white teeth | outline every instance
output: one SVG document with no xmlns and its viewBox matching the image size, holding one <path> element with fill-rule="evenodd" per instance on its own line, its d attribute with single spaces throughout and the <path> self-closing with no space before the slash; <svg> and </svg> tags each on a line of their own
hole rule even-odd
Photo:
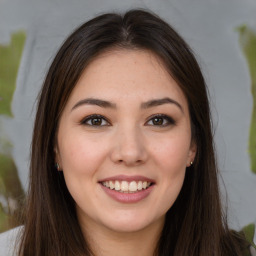
<svg viewBox="0 0 256 256">
<path fill-rule="evenodd" d="M 129 190 L 129 185 L 127 181 L 122 181 L 121 184 L 121 191 L 126 192 Z"/>
<path fill-rule="evenodd" d="M 131 193 L 135 192 L 140 191 L 147 188 L 151 185 L 151 183 L 146 181 L 137 181 L 139 182 L 133 181 L 130 182 L 126 181 L 119 181 L 115 180 L 117 181 L 106 181 L 102 182 L 102 185 L 113 190 L 114 188 L 114 190 L 126 193 Z"/>
<path fill-rule="evenodd" d="M 114 189 L 115 188 L 115 184 L 111 181 L 109 181 L 109 185 L 110 189 Z"/>
<path fill-rule="evenodd" d="M 139 181 L 138 184 L 138 190 L 142 190 L 143 186 L 142 188 L 142 181 Z"/>
<path fill-rule="evenodd" d="M 120 186 L 120 182 L 119 181 L 115 181 L 115 185 L 114 189 L 117 191 L 119 191 L 121 189 Z"/>
<path fill-rule="evenodd" d="M 133 182 L 130 182 L 129 187 L 129 191 L 133 192 L 137 191 L 137 183 L 135 181 L 131 181 Z"/>
</svg>

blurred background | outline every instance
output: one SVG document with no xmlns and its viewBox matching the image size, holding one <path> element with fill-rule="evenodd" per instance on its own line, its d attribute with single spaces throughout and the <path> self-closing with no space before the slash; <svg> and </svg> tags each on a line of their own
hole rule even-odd
<svg viewBox="0 0 256 256">
<path fill-rule="evenodd" d="M 196 55 L 205 76 L 209 89 L 213 119 L 214 135 L 220 172 L 220 184 L 223 196 L 223 204 L 228 212 L 228 220 L 231 227 L 237 230 L 245 229 L 249 239 L 253 239 L 256 220 L 256 14 L 256 0 L 144 0 L 139 1 L 97 0 L 0 0 L 0 233 L 20 224 L 15 217 L 19 212 L 20 206 L 28 185 L 28 176 L 31 140 L 37 95 L 41 86 L 50 63 L 61 43 L 72 30 L 82 23 L 98 14 L 111 11 L 120 12 L 134 8 L 148 9 L 158 14 L 174 27 L 185 39 L 189 43 Z"/>
</svg>

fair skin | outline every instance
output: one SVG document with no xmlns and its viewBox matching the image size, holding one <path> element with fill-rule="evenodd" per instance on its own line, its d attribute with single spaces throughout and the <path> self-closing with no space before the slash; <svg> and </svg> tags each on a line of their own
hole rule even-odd
<svg viewBox="0 0 256 256">
<path fill-rule="evenodd" d="M 83 231 L 89 243 L 96 255 L 133 255 L 148 256 L 153 254 L 164 223 L 165 214 L 175 201 L 182 187 L 186 170 L 196 153 L 196 147 L 191 138 L 191 130 L 189 113 L 186 98 L 177 84 L 167 72 L 159 59 L 153 54 L 147 51 L 139 50 L 112 50 L 94 59 L 85 70 L 72 92 L 61 117 L 58 130 L 56 150 L 56 158 L 63 172 L 68 189 L 76 203 L 78 218 Z"/>
</svg>

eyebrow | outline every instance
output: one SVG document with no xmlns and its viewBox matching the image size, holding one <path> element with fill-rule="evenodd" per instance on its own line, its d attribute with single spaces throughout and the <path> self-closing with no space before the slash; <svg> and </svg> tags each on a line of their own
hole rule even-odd
<svg viewBox="0 0 256 256">
<path fill-rule="evenodd" d="M 77 102 L 72 108 L 71 111 L 75 109 L 80 106 L 85 105 L 95 105 L 104 108 L 109 108 L 116 109 L 116 104 L 104 100 L 92 98 L 87 98 Z M 142 109 L 146 109 L 149 108 L 166 104 L 173 104 L 177 106 L 182 112 L 184 112 L 182 106 L 176 101 L 168 97 L 164 98 L 158 99 L 153 99 L 142 103 L 141 106 Z"/>
<path fill-rule="evenodd" d="M 165 98 L 160 99 L 156 99 L 150 100 L 146 102 L 141 104 L 141 108 L 145 109 L 153 107 L 158 106 L 165 104 L 173 104 L 177 106 L 183 113 L 184 111 L 181 105 L 182 104 L 180 104 L 176 101 L 168 97 Z"/>
<path fill-rule="evenodd" d="M 90 98 L 86 98 L 86 99 L 81 100 L 76 103 L 72 108 L 71 111 L 78 107 L 82 105 L 94 105 L 104 108 L 116 108 L 116 104 L 112 103 L 111 102 L 99 99 Z"/>
</svg>

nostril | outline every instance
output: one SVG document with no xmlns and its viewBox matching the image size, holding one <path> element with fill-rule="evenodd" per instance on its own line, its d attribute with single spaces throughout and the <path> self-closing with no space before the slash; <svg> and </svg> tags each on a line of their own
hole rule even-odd
<svg viewBox="0 0 256 256">
<path fill-rule="evenodd" d="M 137 165 L 141 164 L 145 162 L 147 158 L 147 153 L 143 143 L 142 142 L 141 144 L 139 140 L 134 141 L 134 139 L 129 139 L 131 140 L 119 138 L 121 139 L 118 139 L 116 144 L 113 145 L 113 149 L 112 149 L 110 157 L 112 161 L 119 164 L 122 163 L 128 166 L 129 165 Z"/>
</svg>

